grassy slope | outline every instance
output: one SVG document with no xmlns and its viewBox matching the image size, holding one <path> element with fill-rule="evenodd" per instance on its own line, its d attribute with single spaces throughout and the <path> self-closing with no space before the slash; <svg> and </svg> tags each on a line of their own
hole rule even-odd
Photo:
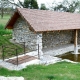
<svg viewBox="0 0 80 80">
<path fill-rule="evenodd" d="M 2 20 L 0 17 L 0 59 L 2 55 L 2 45 L 6 45 L 11 48 L 17 48 L 19 53 L 22 53 L 23 50 L 21 46 L 19 45 L 15 45 L 10 42 L 10 40 L 12 37 L 11 33 L 12 35 L 12 31 L 11 30 L 7 30 L 7 28 L 5 31 L 5 26 L 8 21 L 10 17 L 9 15 L 5 15 Z M 11 55 L 9 56 L 8 53 L 10 50 L 9 48 L 7 51 L 6 49 L 5 56 L 6 58 L 9 57 L 11 57 Z M 12 57 L 15 52 L 15 49 L 14 51 L 10 51 L 12 52 Z"/>
<path fill-rule="evenodd" d="M 9 43 L 9 41 L 8 41 L 10 39 L 11 36 L 6 37 L 6 36 L 3 36 L 3 34 L 5 34 L 6 30 L 4 28 L 10 17 L 9 15 L 5 15 L 2 20 L 0 15 L 0 59 L 2 54 L 2 47 L 1 46 L 2 46 L 2 44 Z M 6 41 L 7 40 L 7 41 Z"/>
<path fill-rule="evenodd" d="M 62 62 L 58 63 L 51 65 L 46 66 L 42 65 L 37 65 L 29 66 L 26 68 L 22 70 L 18 71 L 10 71 L 3 68 L 0 68 L 0 75 L 9 76 L 22 76 L 26 79 L 24 80 L 80 80 L 80 64 L 74 64 L 65 62 Z"/>
<path fill-rule="evenodd" d="M 2 20 L 0 15 L 0 24 L 4 25 L 4 27 L 10 18 L 10 16 L 8 15 L 4 15 L 3 19 Z"/>
</svg>

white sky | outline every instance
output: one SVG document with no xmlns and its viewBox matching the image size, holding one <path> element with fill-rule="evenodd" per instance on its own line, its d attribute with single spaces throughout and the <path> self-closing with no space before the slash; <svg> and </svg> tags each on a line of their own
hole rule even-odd
<svg viewBox="0 0 80 80">
<path fill-rule="evenodd" d="M 62 2 L 64 0 L 37 0 L 37 1 L 40 7 L 41 2 L 42 3 L 43 3 L 48 7 L 49 5 L 49 7 L 53 4 L 51 3 L 58 2 Z"/>
<path fill-rule="evenodd" d="M 41 2 L 42 4 L 43 2 L 46 6 L 47 7 L 51 7 L 53 2 L 62 2 L 64 0 L 37 0 L 37 1 L 40 7 Z M 17 0 L 14 1 L 17 2 Z M 20 0 L 23 1 L 25 0 Z"/>
</svg>

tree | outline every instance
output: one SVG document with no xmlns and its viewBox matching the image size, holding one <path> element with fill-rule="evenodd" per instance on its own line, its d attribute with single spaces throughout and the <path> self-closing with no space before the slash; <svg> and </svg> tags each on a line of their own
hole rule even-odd
<svg viewBox="0 0 80 80">
<path fill-rule="evenodd" d="M 38 4 L 36 0 L 24 0 L 24 8 L 37 9 L 38 9 Z"/>
<path fill-rule="evenodd" d="M 25 8 L 38 9 L 38 4 L 36 0 L 24 0 L 24 2 L 23 2 L 19 0 L 18 1 L 16 4 L 14 0 L 7 0 L 8 2 L 16 6 L 16 7 L 20 7 L 21 9 L 21 7 Z"/>
<path fill-rule="evenodd" d="M 54 7 L 53 6 L 54 11 L 58 11 L 69 12 L 73 12 L 71 13 L 78 11 L 76 10 L 80 11 L 80 7 L 79 9 L 80 5 L 80 1 L 78 0 L 74 0 L 70 2 L 68 0 L 64 0 L 62 3 L 58 4 Z"/>
<path fill-rule="evenodd" d="M 42 3 L 40 9 L 43 10 L 48 10 L 48 8 L 46 8 L 45 4 Z"/>
<path fill-rule="evenodd" d="M 0 9 L 1 13 L 0 11 L 1 17 L 2 18 L 3 18 L 4 10 L 8 10 L 5 8 L 10 8 L 11 6 L 11 9 L 13 5 L 14 6 L 22 8 L 22 7 L 25 8 L 38 9 L 38 4 L 36 0 L 24 0 L 24 2 L 23 2 L 19 0 L 18 1 L 16 4 L 14 0 L 0 0 Z"/>
<path fill-rule="evenodd" d="M 3 18 L 4 12 L 4 8 L 6 8 L 10 6 L 8 2 L 5 0 L 0 0 L 0 4 L 1 14 L 1 18 Z"/>
<path fill-rule="evenodd" d="M 14 0 L 5 0 L 7 1 L 11 4 L 17 7 L 21 7 L 19 8 L 24 7 L 23 2 L 19 0 L 18 0 L 17 4 Z"/>
<path fill-rule="evenodd" d="M 0 9 L 1 13 L 0 14 L 1 14 L 1 18 L 3 18 L 3 4 L 1 0 L 0 1 Z"/>
</svg>

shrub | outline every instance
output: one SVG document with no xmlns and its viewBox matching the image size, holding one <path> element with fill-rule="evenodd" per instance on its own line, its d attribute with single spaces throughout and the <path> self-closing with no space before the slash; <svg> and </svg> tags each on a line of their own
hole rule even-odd
<svg viewBox="0 0 80 80">
<path fill-rule="evenodd" d="M 5 29 L 3 25 L 0 24 L 0 35 L 3 36 L 1 35 L 11 34 L 13 32 L 10 30 Z"/>
</svg>

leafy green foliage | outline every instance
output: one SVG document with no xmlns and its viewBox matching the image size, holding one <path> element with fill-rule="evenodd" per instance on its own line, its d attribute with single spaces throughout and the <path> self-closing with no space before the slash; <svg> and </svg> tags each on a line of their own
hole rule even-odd
<svg viewBox="0 0 80 80">
<path fill-rule="evenodd" d="M 1 37 L 3 35 L 11 34 L 13 32 L 10 30 L 5 30 L 4 26 L 2 25 L 0 25 L 0 33 Z"/>
<path fill-rule="evenodd" d="M 41 5 L 40 9 L 43 10 L 48 10 L 48 8 L 46 8 L 45 4 L 41 4 Z"/>
<path fill-rule="evenodd" d="M 64 1 L 58 4 L 53 8 L 55 12 L 56 11 L 60 11 L 69 12 L 73 12 L 71 13 L 78 11 L 79 13 L 80 9 L 80 1 L 78 0 L 72 0 L 71 2 L 67 0 L 62 0 Z"/>
<path fill-rule="evenodd" d="M 38 9 L 38 4 L 36 0 L 24 0 L 24 8 L 29 8 L 34 9 Z"/>
</svg>

